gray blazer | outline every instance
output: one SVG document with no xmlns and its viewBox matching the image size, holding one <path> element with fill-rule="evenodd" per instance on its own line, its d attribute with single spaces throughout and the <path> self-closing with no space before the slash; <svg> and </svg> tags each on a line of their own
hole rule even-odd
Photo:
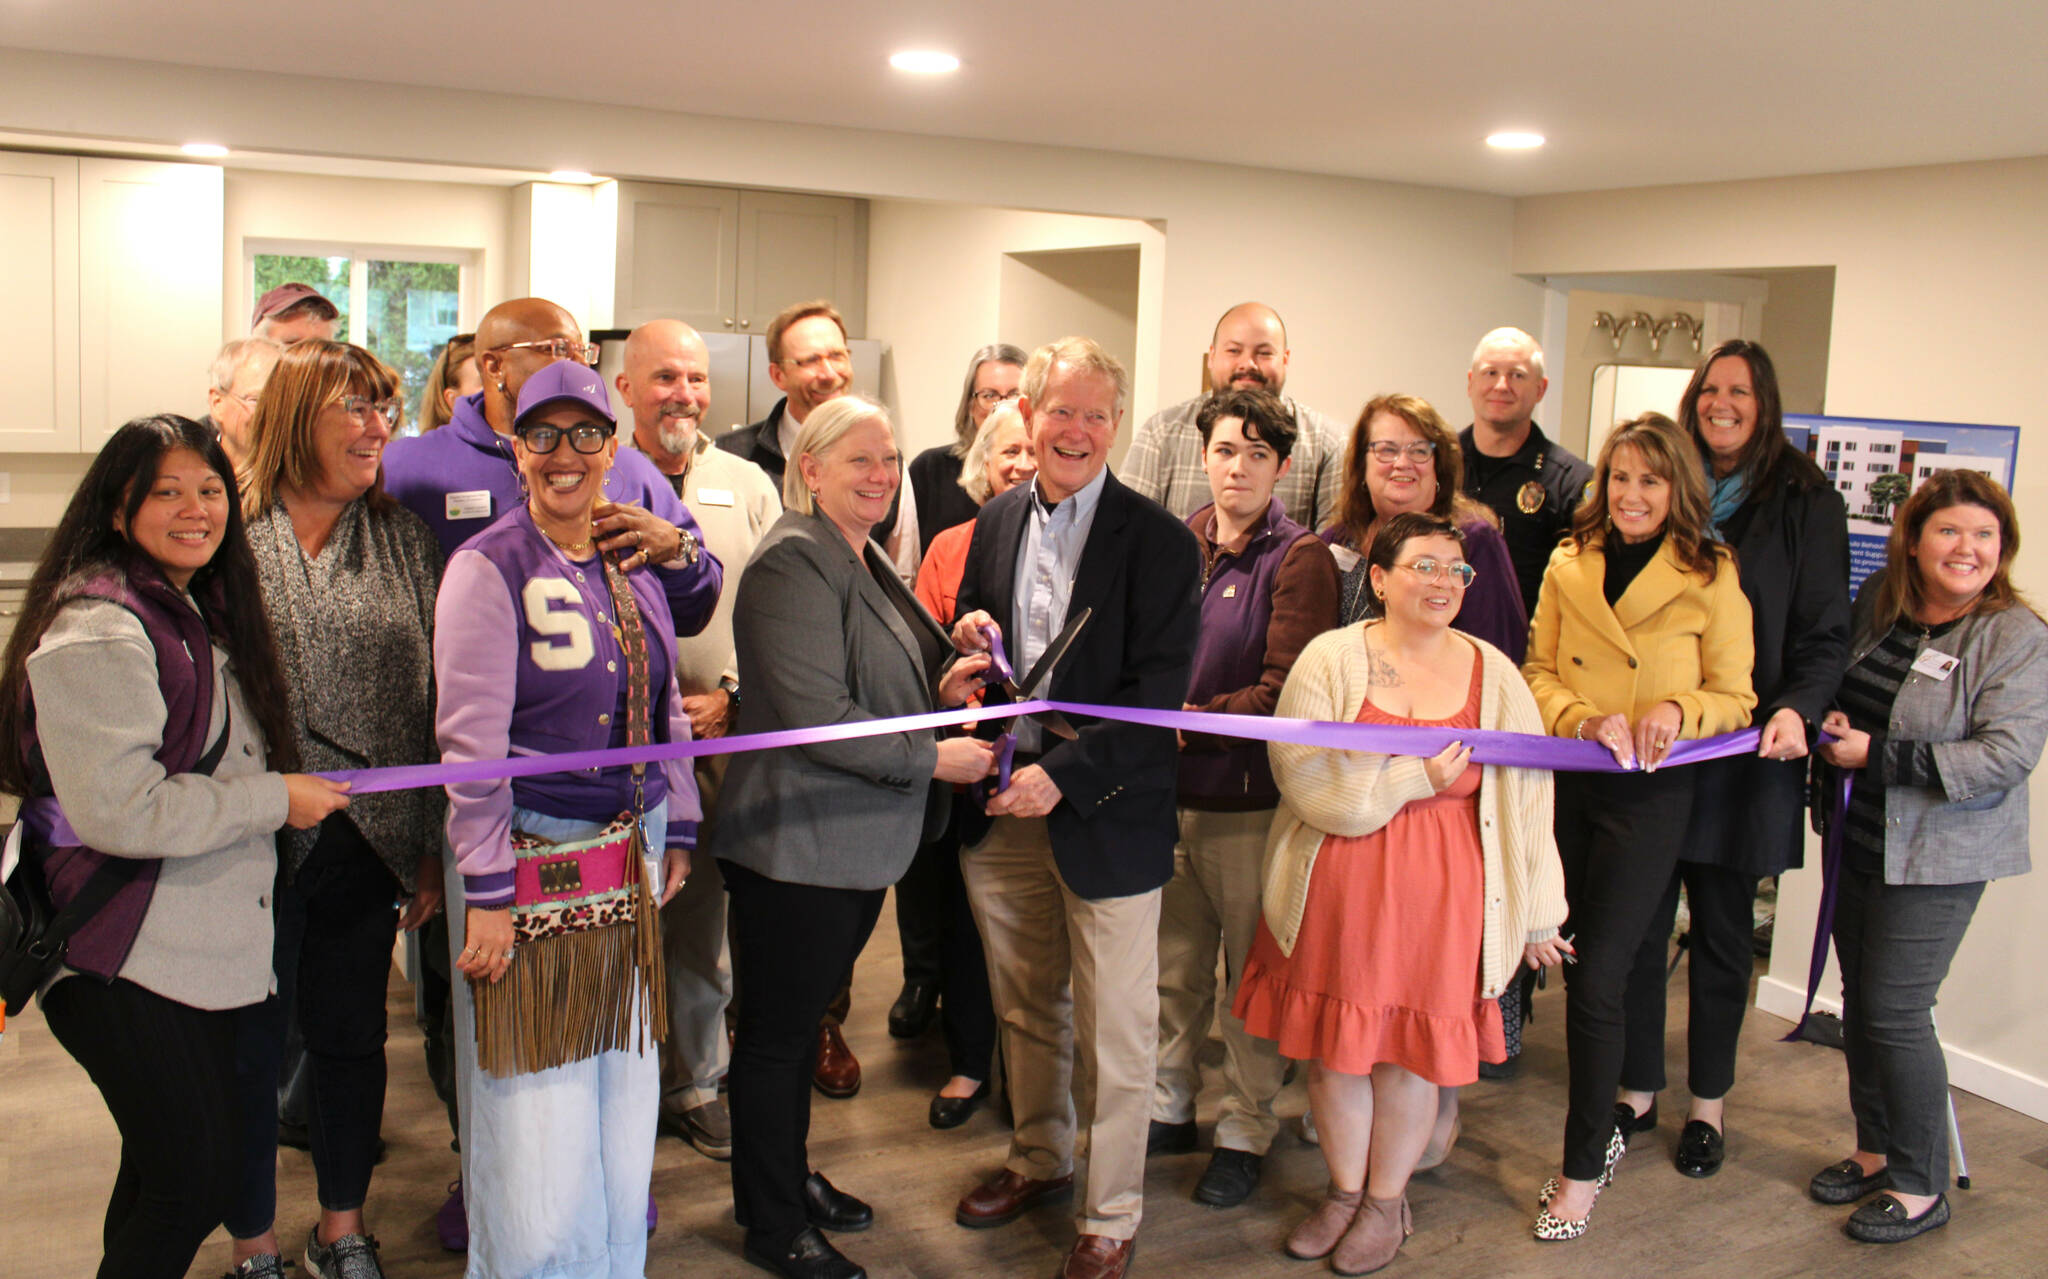
<svg viewBox="0 0 2048 1279">
<path fill-rule="evenodd" d="M 786 512 L 764 536 L 740 578 L 732 619 L 742 697 L 736 732 L 746 734 L 922 713 L 932 710 L 938 624 L 923 635 L 904 616 L 905 605 L 922 611 L 871 542 L 864 563 L 825 516 Z M 943 830 L 950 790 L 933 783 L 937 735 L 923 731 L 739 754 L 730 759 L 711 851 L 773 880 L 852 889 L 881 889 L 901 878 L 921 840 Z"/>
<path fill-rule="evenodd" d="M 1940 885 L 1978 882 L 2026 873 L 2030 868 L 2028 839 L 2029 779 L 2048 739 L 2048 624 L 2022 604 L 1999 612 L 1971 616 L 1931 645 L 1959 662 L 1945 681 L 1910 672 L 1896 697 L 1887 730 L 1889 740 L 1932 742 L 1941 787 L 1890 786 L 1886 793 L 1885 882 L 1892 884 Z M 1882 642 L 1884 634 L 1871 634 L 1875 578 L 1860 593 L 1853 615 L 1852 666 Z"/>
</svg>

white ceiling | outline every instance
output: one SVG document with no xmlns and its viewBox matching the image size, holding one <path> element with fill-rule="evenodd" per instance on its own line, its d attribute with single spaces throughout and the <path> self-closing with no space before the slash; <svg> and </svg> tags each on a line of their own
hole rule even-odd
<svg viewBox="0 0 2048 1279">
<path fill-rule="evenodd" d="M 0 0 L 0 46 L 450 88 L 516 92 L 587 103 L 1184 157 L 1519 195 L 2048 154 L 2048 3 L 1905 0 L 1733 0 L 1685 5 L 1669 0 L 1443 0 L 1373 5 L 1350 0 L 981 3 L 893 0 L 549 3 L 532 0 L 357 0 L 337 6 L 232 0 L 185 6 L 154 0 Z M 963 71 L 942 81 L 918 81 L 888 70 L 885 55 L 903 47 L 941 47 L 962 57 Z M 1503 128 L 1536 129 L 1552 141 L 1537 153 L 1491 153 L 1482 137 Z"/>
</svg>

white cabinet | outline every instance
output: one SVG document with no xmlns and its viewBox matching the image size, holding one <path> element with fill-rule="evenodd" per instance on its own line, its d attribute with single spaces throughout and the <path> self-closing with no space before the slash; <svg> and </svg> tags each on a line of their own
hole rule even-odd
<svg viewBox="0 0 2048 1279">
<path fill-rule="evenodd" d="M 0 152 L 0 299 L 0 373 L 9 401 L 0 414 L 0 450 L 48 453 L 95 452 L 120 424 L 136 416 L 163 411 L 194 413 L 203 406 L 206 370 L 219 344 L 223 293 L 223 176 L 219 167 Z"/>
<path fill-rule="evenodd" d="M 615 322 L 626 329 L 659 318 L 678 318 L 704 332 L 760 333 L 778 310 L 793 303 L 821 297 L 834 301 L 853 335 L 865 329 L 866 206 L 863 201 L 847 198 L 661 183 L 621 182 L 618 187 L 618 213 Z"/>
<path fill-rule="evenodd" d="M 0 275 L 0 370 L 0 384 L 7 388 L 4 407 L 0 407 L 0 452 L 71 453 L 79 449 L 79 397 L 78 160 L 72 157 L 0 152 Z"/>
<path fill-rule="evenodd" d="M 94 453 L 126 420 L 157 412 L 197 413 L 204 406 L 206 371 L 219 346 L 224 288 L 224 171 L 213 166 L 85 158 L 79 160 L 79 314 L 81 341 L 81 449 Z"/>
</svg>

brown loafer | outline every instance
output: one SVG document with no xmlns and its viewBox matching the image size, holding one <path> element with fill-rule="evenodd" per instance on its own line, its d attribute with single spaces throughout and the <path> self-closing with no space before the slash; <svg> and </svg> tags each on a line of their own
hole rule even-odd
<svg viewBox="0 0 2048 1279">
<path fill-rule="evenodd" d="M 1081 1234 L 1054 1279 L 1121 1279 L 1127 1272 L 1135 1252 L 1135 1240 L 1120 1240 L 1098 1235 Z"/>
<path fill-rule="evenodd" d="M 850 1098 L 859 1092 L 862 1082 L 860 1064 L 848 1046 L 838 1024 L 827 1022 L 820 1025 L 818 1046 L 813 1077 L 814 1085 L 819 1092 L 830 1098 L 841 1099 Z"/>
<path fill-rule="evenodd" d="M 956 1223 L 969 1228 L 987 1228 L 1007 1224 L 1035 1205 L 1070 1196 L 1074 1179 L 1071 1174 L 1051 1179 L 1033 1180 L 1006 1169 L 994 1178 L 978 1186 L 961 1199 L 956 1208 Z"/>
</svg>

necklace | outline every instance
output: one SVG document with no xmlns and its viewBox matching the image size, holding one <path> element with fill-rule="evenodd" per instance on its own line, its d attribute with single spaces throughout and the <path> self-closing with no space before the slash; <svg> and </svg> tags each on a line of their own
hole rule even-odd
<svg viewBox="0 0 2048 1279">
<path fill-rule="evenodd" d="M 529 505 L 529 513 L 533 519 L 535 526 L 550 543 L 566 554 L 575 556 L 580 552 L 587 552 L 592 544 L 592 531 L 587 525 L 584 537 L 580 541 L 564 542 L 549 532 L 540 515 Z"/>
</svg>

